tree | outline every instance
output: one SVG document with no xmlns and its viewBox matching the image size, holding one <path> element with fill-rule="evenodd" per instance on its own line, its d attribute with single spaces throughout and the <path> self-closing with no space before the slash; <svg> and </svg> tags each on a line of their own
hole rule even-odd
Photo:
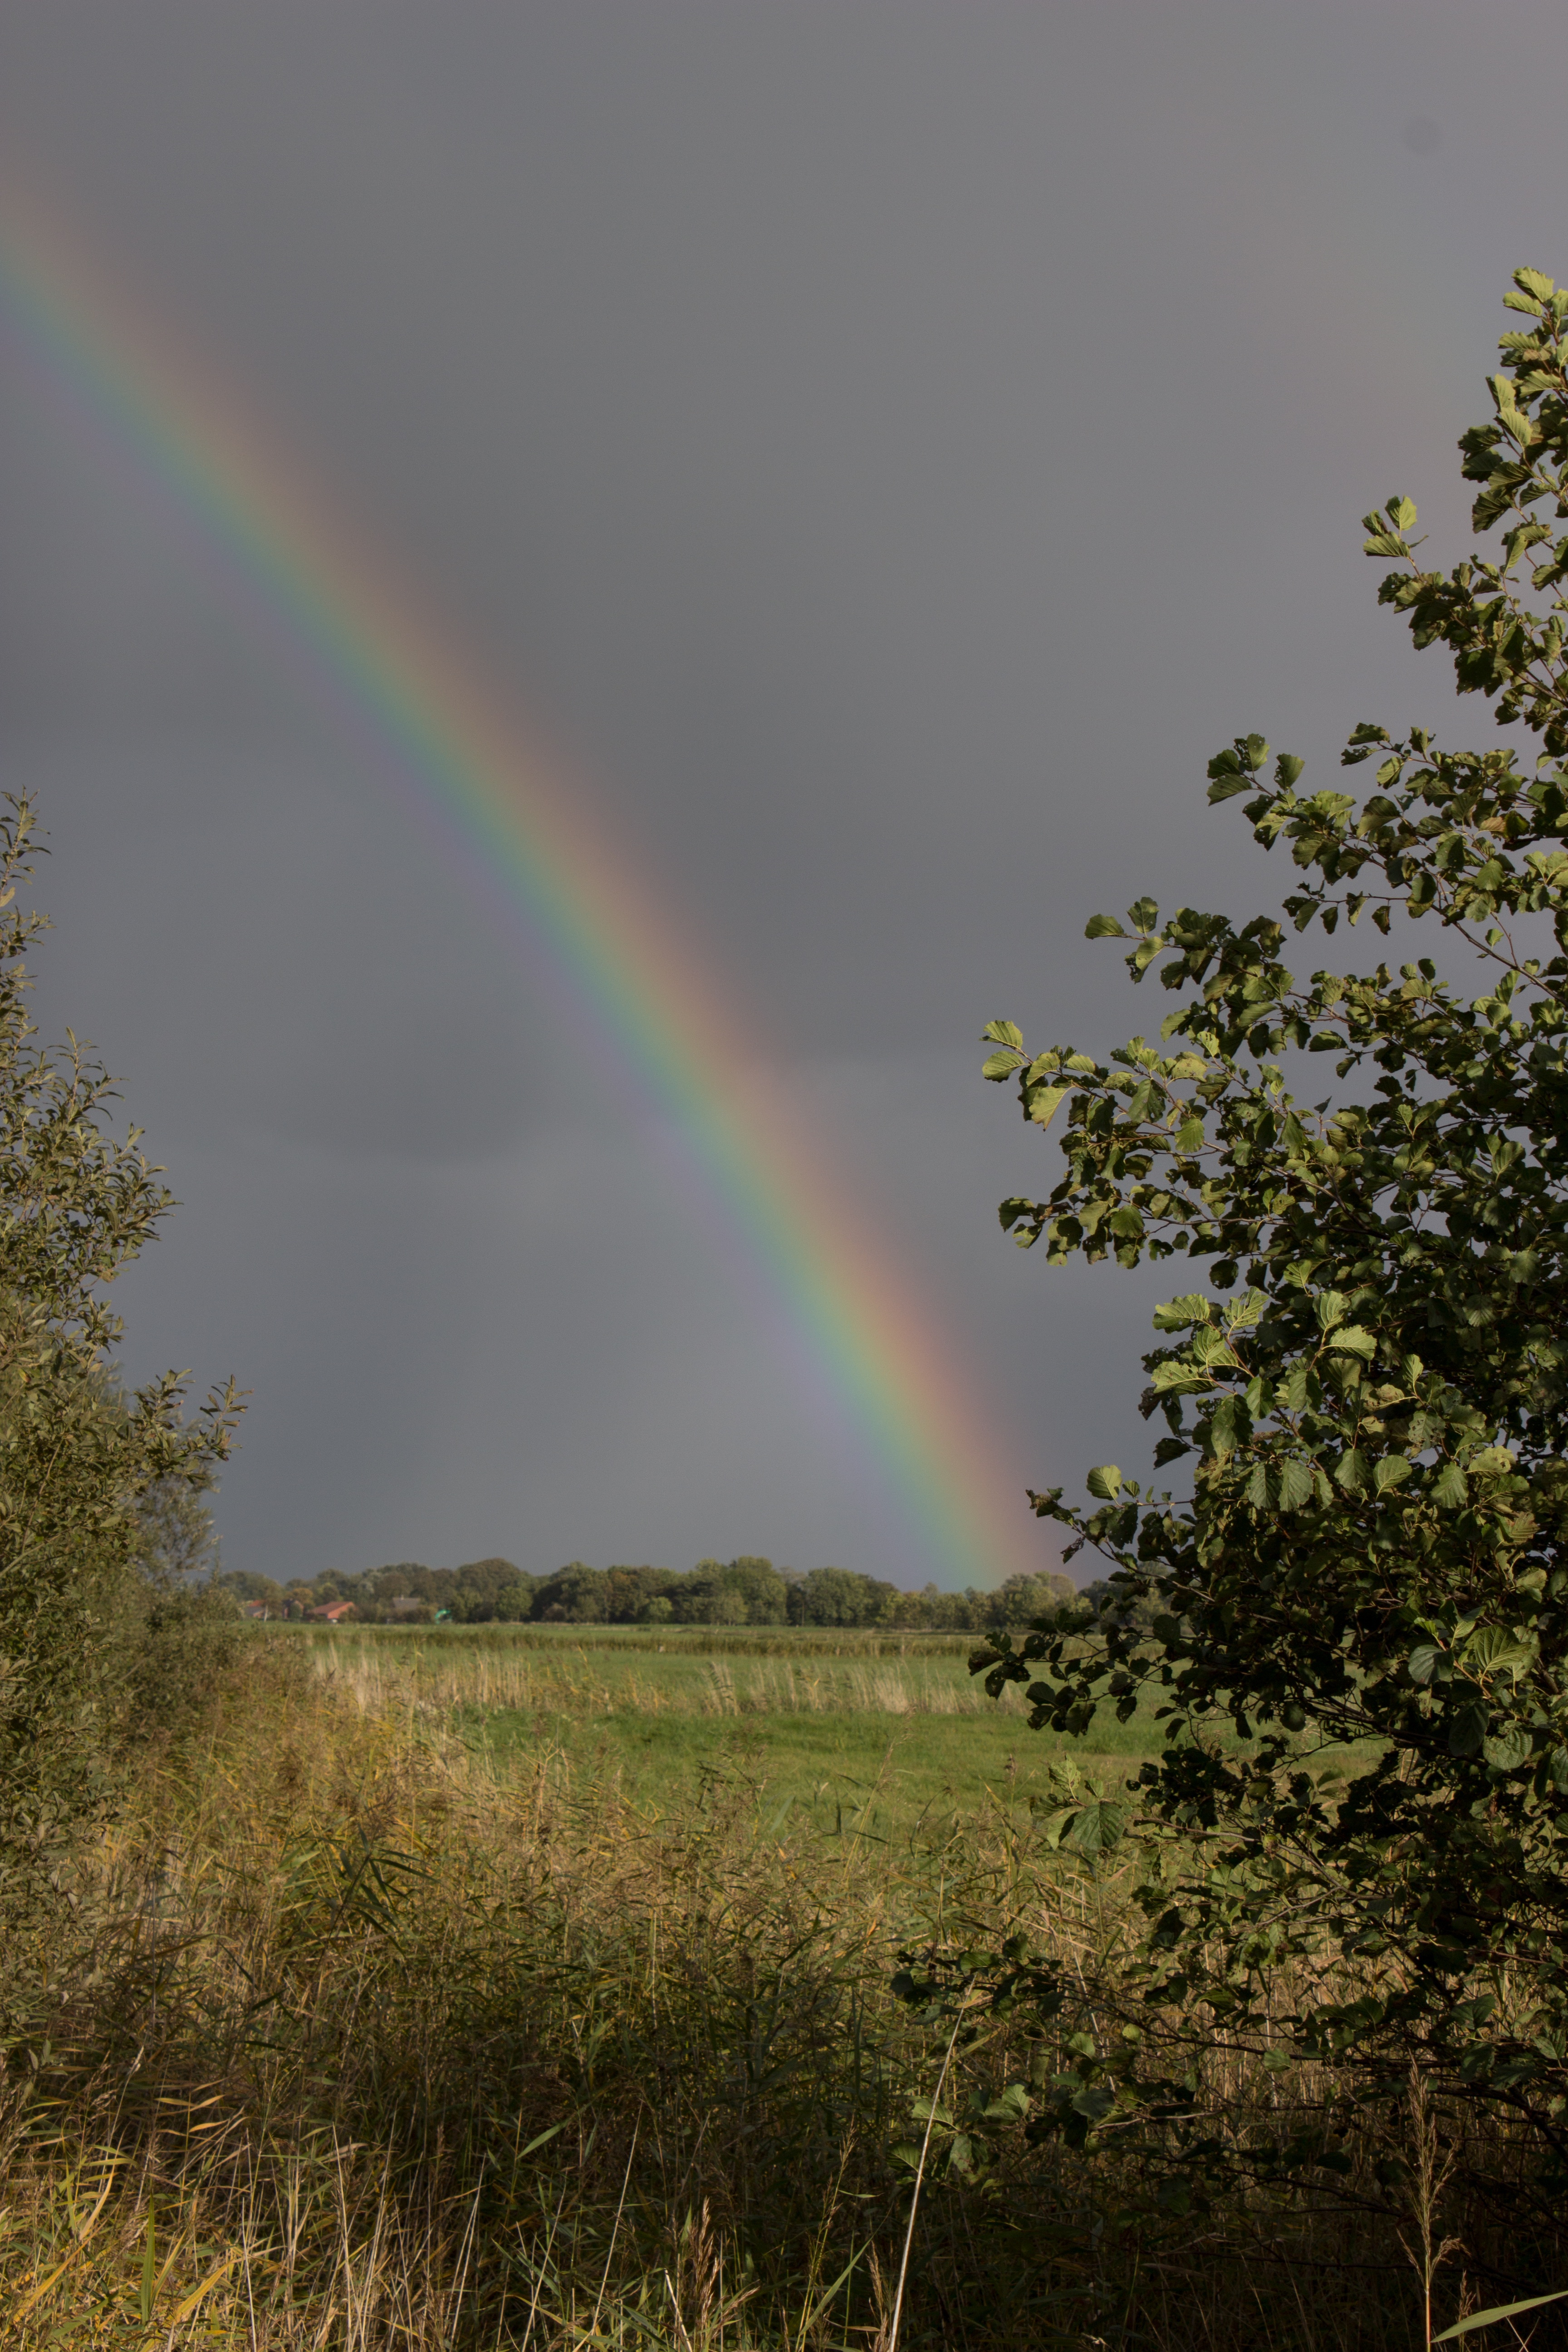
<svg viewBox="0 0 1568 2352">
<path fill-rule="evenodd" d="M 865 1626 L 888 1622 L 901 1595 L 894 1586 L 851 1570 L 829 1567 L 813 1570 L 788 1587 L 787 1603 L 790 1622 L 846 1627 Z"/>
<path fill-rule="evenodd" d="M 543 1580 L 535 1591 L 531 1605 L 531 1617 L 543 1621 L 586 1622 L 605 1622 L 607 1612 L 608 1580 L 605 1571 L 574 1561 Z"/>
<path fill-rule="evenodd" d="M 125 1609 L 151 1524 L 171 1514 L 175 1489 L 201 1490 L 226 1450 L 237 1412 L 233 1389 L 211 1398 L 194 1423 L 182 1418 L 182 1377 L 172 1373 L 127 1397 L 115 1386 L 109 1361 L 121 1331 L 102 1294 L 155 1231 L 172 1202 L 130 1131 L 121 1142 L 106 1130 L 110 1083 L 70 1035 L 62 1050 L 42 1048 L 26 1010 L 26 954 L 47 924 L 16 906 L 16 891 L 32 872 L 35 819 L 29 801 L 7 795 L 0 804 L 0 1910 L 37 1894 L 56 1837 L 90 1782 L 93 1756 L 128 1678 Z"/>
<path fill-rule="evenodd" d="M 1314 2052 L 1350 2066 L 1369 2097 L 1406 2083 L 1413 2063 L 1454 2100 L 1503 2106 L 1568 2161 L 1568 535 L 1552 541 L 1546 518 L 1568 518 L 1568 292 L 1523 269 L 1504 300 L 1529 323 L 1504 338 L 1492 417 L 1460 442 L 1477 533 L 1503 529 L 1500 552 L 1426 570 L 1405 498 L 1366 519 L 1383 602 L 1405 615 L 1417 646 L 1448 648 L 1459 689 L 1541 740 L 1529 763 L 1514 740 L 1475 751 L 1358 726 L 1342 764 L 1376 763 L 1369 795 L 1302 787 L 1302 762 L 1247 734 L 1210 763 L 1209 800 L 1239 800 L 1261 847 L 1288 846 L 1296 874 L 1279 911 L 1244 922 L 1139 898 L 1123 925 L 1096 915 L 1087 935 L 1127 938 L 1133 982 L 1153 971 L 1177 1000 L 1153 1046 L 1139 1036 L 1103 1061 L 1064 1045 L 1032 1054 L 1011 1023 L 992 1023 L 988 1078 L 1016 1078 L 1025 1118 L 1044 1129 L 1059 1112 L 1066 1169 L 1047 1200 L 1003 1202 L 1003 1227 L 1051 1261 L 1187 1257 L 1208 1279 L 1158 1310 L 1142 1408 L 1167 1423 L 1153 1462 L 1189 1465 L 1184 1491 L 1149 1491 L 1110 1464 L 1091 1471 L 1082 1510 L 1052 1488 L 1033 1504 L 1105 1557 L 1120 1601 L 1074 1635 L 1051 1627 L 979 1654 L 990 1691 L 1025 1680 L 1034 1723 L 1081 1735 L 1101 1709 L 1159 1706 L 1166 1744 L 1132 1788 L 1131 1807 L 1161 1858 L 1145 1885 L 1147 2016 L 1184 2017 L 1193 2053 L 1215 2032 L 1282 2064 Z M 1091 2137 L 1102 2117 L 1180 2136 L 1183 2097 L 1135 2043 L 1098 2049 L 1037 2127 Z M 1423 923 L 1445 955 L 1299 976 L 1284 962 L 1288 930 L 1326 937 L 1366 916 L 1386 940 Z M 1117 1836 L 1128 1808 L 1092 1803 L 1064 1823 L 1086 1852 Z M 1337 1802 L 1311 1768 L 1328 1743 L 1358 1743 Z M 1297 1098 L 1318 1054 L 1331 1057 L 1341 1091 L 1313 1104 Z M 1300 1997 L 1280 2007 L 1287 1959 Z"/>
<path fill-rule="evenodd" d="M 214 1578 L 218 1572 L 220 1554 L 209 1505 L 202 1498 L 208 1486 L 200 1481 L 196 1478 L 176 1476 L 161 1479 L 143 1498 L 138 1511 L 139 1535 L 136 1559 L 146 1580 L 159 1585 L 176 1586 L 198 1577 Z"/>
<path fill-rule="evenodd" d="M 1070 1579 L 1055 1573 L 1037 1573 L 1011 1577 L 991 1593 L 983 1596 L 985 1609 L 984 1624 L 999 1628 L 1020 1627 L 1057 1614 L 1064 1608 L 1072 1608 L 1079 1597 Z"/>
</svg>

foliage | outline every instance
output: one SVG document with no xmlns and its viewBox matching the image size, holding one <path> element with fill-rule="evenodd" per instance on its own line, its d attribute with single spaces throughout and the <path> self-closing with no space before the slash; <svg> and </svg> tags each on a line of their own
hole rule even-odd
<svg viewBox="0 0 1568 2352">
<path fill-rule="evenodd" d="M 979 1654 L 991 1690 L 1023 1680 L 1037 1723 L 1076 1732 L 1152 1692 L 1163 1706 L 1167 1745 L 1142 1771 L 1132 1803 L 1159 1856 L 1145 1889 L 1144 2017 L 1177 2019 L 1157 2061 L 1131 2039 L 1048 2128 L 1132 2128 L 1197 2163 L 1204 2040 L 1254 2049 L 1280 2068 L 1332 2053 L 1370 2096 L 1405 2085 L 1411 2063 L 1452 2103 L 1498 2105 L 1525 2118 L 1557 2164 L 1568 2158 L 1568 664 L 1563 657 L 1568 546 L 1542 518 L 1568 518 L 1568 294 L 1524 269 L 1505 301 L 1530 323 L 1503 341 L 1493 418 L 1460 442 L 1478 531 L 1504 527 L 1500 555 L 1424 570 L 1406 499 L 1367 519 L 1367 553 L 1386 566 L 1379 599 L 1405 616 L 1417 646 L 1447 646 L 1459 687 L 1542 740 L 1531 766 L 1513 740 L 1477 752 L 1358 726 L 1342 764 L 1376 763 L 1369 795 L 1301 789 L 1302 763 L 1247 734 L 1210 763 L 1210 801 L 1238 799 L 1261 846 L 1288 848 L 1297 874 L 1279 913 L 1243 921 L 1140 898 L 1123 926 L 1096 915 L 1087 934 L 1131 938 L 1127 967 L 1178 996 L 1155 1048 L 1140 1036 L 1104 1061 L 1065 1046 L 1032 1055 L 1011 1023 L 992 1023 L 989 1078 L 1016 1077 L 1024 1116 L 1043 1129 L 1061 1110 L 1066 1171 L 1047 1201 L 1005 1201 L 1003 1225 L 1049 1259 L 1202 1260 L 1211 1284 L 1160 1308 L 1142 1406 L 1167 1423 L 1154 1464 L 1189 1463 L 1190 1492 L 1147 1491 L 1110 1464 L 1090 1472 L 1084 1511 L 1053 1490 L 1033 1500 L 1111 1563 L 1111 1586 L 1143 1612 L 1069 1636 L 1051 1628 Z M 1286 968 L 1287 929 L 1331 935 L 1366 913 L 1385 939 L 1423 919 L 1479 977 L 1461 985 L 1431 955 L 1362 971 Z M 1331 1056 L 1341 1092 L 1313 1105 L 1297 1098 L 1313 1055 Z M 1327 2161 L 1333 2134 L 1295 2152 L 1264 2136 L 1256 2162 Z M 1112 1843 L 1125 1814 L 1086 1811 L 1086 1843 Z M 1336 1748 L 1348 1776 L 1336 1799 L 1320 1771 Z"/>
<path fill-rule="evenodd" d="M 226 1445 L 235 1411 L 233 1392 L 212 1398 L 194 1423 L 182 1420 L 180 1377 L 173 1373 L 124 1399 L 107 1369 L 121 1328 L 102 1294 L 155 1230 L 171 1200 L 139 1150 L 136 1129 L 120 1142 L 105 1129 L 109 1082 L 71 1035 L 63 1050 L 42 1048 L 26 1010 L 26 952 L 47 925 L 17 905 L 16 891 L 30 874 L 35 817 L 28 801 L 9 796 L 0 805 L 0 1913 L 47 1892 L 49 1862 L 64 1823 L 90 1787 L 92 1761 L 115 1707 L 124 1652 L 116 1631 L 152 1510 L 181 1482 L 205 1483 Z"/>
<path fill-rule="evenodd" d="M 161 1478 L 142 1498 L 136 1514 L 138 1531 L 135 1559 L 143 1578 L 159 1587 L 182 1584 L 198 1577 L 216 1578 L 219 1568 L 219 1549 L 209 1505 L 202 1498 L 210 1483 L 210 1472 L 198 1471 L 195 1476 Z"/>
<path fill-rule="evenodd" d="M 649 1566 L 595 1568 L 575 1560 L 544 1579 L 533 1578 L 504 1559 L 491 1559 L 448 1570 L 407 1563 L 357 1574 L 331 1571 L 285 1587 L 250 1570 L 223 1577 L 223 1586 L 243 1603 L 262 1602 L 271 1616 L 302 1615 L 336 1600 L 351 1601 L 360 1622 L 428 1622 L 439 1614 L 458 1623 L 535 1622 L 624 1625 L 884 1626 L 897 1630 L 971 1633 L 1023 1624 L 1076 1602 L 1071 1580 L 1058 1574 L 1015 1577 L 990 1591 L 942 1592 L 932 1583 L 914 1593 L 855 1571 L 828 1568 L 803 1574 L 755 1555 L 741 1555 L 727 1563 L 707 1558 L 687 1572 Z"/>
<path fill-rule="evenodd" d="M 248 1629 L 233 1595 L 218 1580 L 219 1549 L 205 1496 L 213 1485 L 213 1466 L 197 1462 L 189 1476 L 164 1476 L 138 1500 L 131 1575 L 122 1580 L 105 1628 L 112 1640 L 124 1731 L 132 1741 L 166 1737 L 197 1716 L 238 1658 Z"/>
</svg>

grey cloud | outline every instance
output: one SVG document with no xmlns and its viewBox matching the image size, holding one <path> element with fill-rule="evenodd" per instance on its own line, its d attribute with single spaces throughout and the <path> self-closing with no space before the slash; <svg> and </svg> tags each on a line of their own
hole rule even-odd
<svg viewBox="0 0 1568 2352">
<path fill-rule="evenodd" d="M 1358 719 L 1454 719 L 1444 678 L 1373 612 L 1356 519 L 1395 488 L 1415 495 L 1439 550 L 1463 543 L 1452 440 L 1475 410 L 1508 268 L 1552 265 L 1567 194 L 1554 114 L 1568 24 L 1542 0 L 1257 9 L 1241 0 L 1120 6 L 612 0 L 13 0 L 0 25 L 0 137 L 412 579 L 461 645 L 563 745 L 633 858 L 818 1123 L 826 1149 L 942 1316 L 1022 1487 L 1148 1445 L 1131 1406 L 1153 1277 L 1047 1276 L 997 1234 L 994 1200 L 1047 1181 L 1051 1158 L 975 1076 L 974 1033 L 994 1013 L 1102 1047 L 1161 1014 L 1081 933 L 1087 913 L 1134 897 L 1264 904 L 1279 887 L 1236 821 L 1201 814 L 1202 763 L 1236 729 L 1260 726 L 1325 773 Z M 373 755 L 336 729 L 308 667 L 128 467 L 36 399 L 16 354 L 0 354 L 0 748 L 9 781 L 37 784 L 56 847 L 41 1010 L 98 1035 L 187 1206 L 125 1288 L 133 1360 L 238 1371 L 257 1398 L 223 1510 L 237 1563 L 310 1568 L 331 1557 L 689 1558 L 740 1547 L 903 1573 L 908 1548 L 877 1475 L 703 1192 L 563 987 L 499 925 Z M 1441 152 L 1415 164 L 1400 132 L 1418 118 L 1444 127 Z"/>
</svg>

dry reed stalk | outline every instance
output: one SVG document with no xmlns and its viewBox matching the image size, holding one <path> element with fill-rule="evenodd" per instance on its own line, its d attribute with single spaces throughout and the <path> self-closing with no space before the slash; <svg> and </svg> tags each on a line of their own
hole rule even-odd
<svg viewBox="0 0 1568 2352">
<path fill-rule="evenodd" d="M 0 2242 L 0 2339 L 30 2352 L 79 2308 L 164 2328 L 199 2289 L 200 2340 L 225 2352 L 300 2352 L 311 2343 L 433 2352 L 687 2342 L 721 2352 L 824 2352 L 877 2327 L 879 2280 L 898 2275 L 897 2322 L 904 2347 L 1136 2339 L 1166 2352 L 1249 2352 L 1259 2340 L 1392 2352 L 1405 2321 L 1383 2287 L 1397 2248 L 1375 2214 L 1268 2201 L 1163 2237 L 1119 2221 L 1138 2193 L 1112 2145 L 1089 2162 L 1012 2149 L 973 2184 L 936 2166 L 930 2116 L 918 2221 L 884 2153 L 937 2055 L 887 1990 L 893 1948 L 916 1935 L 956 1951 L 1011 1927 L 1082 1971 L 1086 2011 L 1116 2000 L 1120 1893 L 1031 1845 L 1002 1802 L 900 1857 L 858 1835 L 757 1837 L 752 1791 L 721 1773 L 701 1812 L 661 1821 L 576 1781 L 554 1751 L 504 1789 L 390 1675 L 382 1692 L 339 1678 L 234 1713 L 209 1742 L 150 1770 L 80 1886 L 94 1966 L 58 1970 L 58 2009 L 11 2127 Z M 948 2051 L 941 2083 L 953 2109 L 1029 2064 L 1005 2025 Z M 1214 2091 L 1241 2118 L 1331 2088 L 1321 2074 L 1265 2083 L 1243 2052 L 1214 2051 Z M 733 1673 L 778 1675 L 786 1662 L 739 1660 Z"/>
</svg>

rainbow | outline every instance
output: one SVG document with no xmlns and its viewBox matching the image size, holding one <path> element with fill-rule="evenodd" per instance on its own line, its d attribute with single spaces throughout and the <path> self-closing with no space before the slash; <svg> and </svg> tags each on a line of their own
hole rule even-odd
<svg viewBox="0 0 1568 2352">
<path fill-rule="evenodd" d="M 454 648 L 384 560 L 267 436 L 237 397 L 26 192 L 0 188 L 0 320 L 55 397 L 88 413 L 95 432 L 152 480 L 311 659 L 313 667 L 468 858 L 476 857 L 555 971 L 679 1131 L 807 1350 L 813 1376 L 862 1441 L 923 1569 L 945 1584 L 983 1583 L 1047 1565 L 1016 1471 L 1002 1460 L 972 1376 L 821 1164 L 719 978 L 704 970 L 576 790 Z"/>
</svg>

